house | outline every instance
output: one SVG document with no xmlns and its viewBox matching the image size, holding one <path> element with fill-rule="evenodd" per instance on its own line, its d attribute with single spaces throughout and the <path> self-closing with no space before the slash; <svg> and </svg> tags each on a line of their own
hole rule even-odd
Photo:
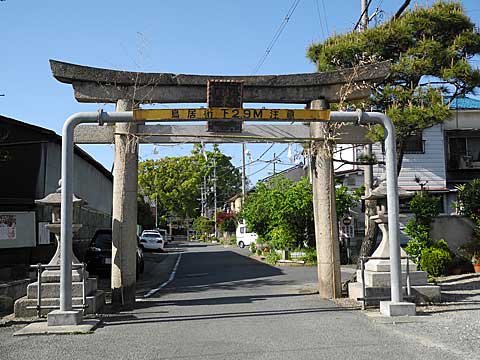
<svg viewBox="0 0 480 360">
<path fill-rule="evenodd" d="M 34 203 L 36 199 L 40 199 L 57 190 L 61 172 L 61 137 L 53 131 L 0 115 L 0 281 L 24 278 L 28 275 L 28 265 L 39 263 L 48 263 L 56 247 L 53 237 L 44 226 L 51 221 L 51 209 Z M 81 259 L 96 229 L 111 226 L 113 178 L 111 173 L 78 146 L 74 148 L 74 193 L 88 203 L 84 206 L 74 210 L 73 222 L 82 224 L 82 228 L 74 237 L 73 241 L 75 254 Z"/>
<path fill-rule="evenodd" d="M 441 198 L 442 214 L 455 214 L 453 203 L 456 199 L 455 185 L 467 182 L 475 178 L 480 178 L 480 101 L 472 98 L 464 97 L 454 100 L 450 105 L 452 116 L 445 122 L 426 129 L 422 133 L 411 137 L 407 144 L 400 173 L 398 179 L 398 185 L 406 190 L 415 191 L 423 189 Z M 382 144 L 373 144 L 373 151 L 378 160 L 384 160 Z M 374 170 L 374 177 L 381 178 L 384 174 L 385 166 L 376 166 Z M 407 203 L 401 201 L 400 206 L 401 211 L 407 211 Z"/>
</svg>

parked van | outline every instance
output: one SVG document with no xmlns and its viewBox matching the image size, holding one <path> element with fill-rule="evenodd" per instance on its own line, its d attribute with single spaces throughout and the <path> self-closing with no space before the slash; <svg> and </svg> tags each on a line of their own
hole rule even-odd
<svg viewBox="0 0 480 360">
<path fill-rule="evenodd" d="M 255 243 L 258 238 L 257 234 L 253 232 L 249 232 L 246 225 L 247 224 L 241 223 L 237 226 L 236 233 L 236 237 L 237 245 L 241 248 L 245 248 L 243 247 L 248 246 L 252 243 Z"/>
</svg>

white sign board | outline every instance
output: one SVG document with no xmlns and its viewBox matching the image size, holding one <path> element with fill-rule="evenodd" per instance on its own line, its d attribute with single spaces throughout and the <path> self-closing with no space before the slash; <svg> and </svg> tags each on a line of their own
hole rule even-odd
<svg viewBox="0 0 480 360">
<path fill-rule="evenodd" d="M 0 248 L 9 248 L 32 247 L 36 247 L 36 233 L 35 212 L 17 212 L 13 211 L 11 212 L 0 212 Z"/>
</svg>

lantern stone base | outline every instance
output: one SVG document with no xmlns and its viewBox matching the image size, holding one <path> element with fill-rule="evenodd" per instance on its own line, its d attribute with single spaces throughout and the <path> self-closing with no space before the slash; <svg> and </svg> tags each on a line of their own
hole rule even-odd
<svg viewBox="0 0 480 360">
<path fill-rule="evenodd" d="M 365 270 L 364 272 L 365 282 L 366 287 L 390 287 L 391 279 L 390 272 L 381 272 L 369 271 Z M 409 271 L 410 283 L 412 285 L 428 285 L 428 280 L 427 273 L 423 271 Z M 361 270 L 357 270 L 357 281 L 361 283 L 362 281 Z M 406 284 L 407 275 L 406 272 L 402 272 L 402 284 Z"/>
<path fill-rule="evenodd" d="M 14 311 L 15 317 L 33 317 L 37 316 L 37 292 L 38 282 L 30 284 L 27 288 L 27 296 L 21 298 L 16 301 L 14 305 Z M 101 311 L 105 303 L 105 295 L 103 291 L 97 289 L 97 280 L 94 278 L 89 278 L 86 282 L 86 305 L 85 314 L 95 314 Z M 59 307 L 60 283 L 42 283 L 42 297 L 41 302 L 42 306 L 41 315 L 44 316 L 51 312 L 53 307 Z M 72 282 L 72 305 L 75 307 L 82 305 L 82 282 Z"/>
<path fill-rule="evenodd" d="M 435 285 L 413 285 L 411 288 L 411 300 L 418 304 L 440 303 L 441 297 L 440 287 Z M 367 298 L 366 303 L 367 306 L 378 306 L 381 300 L 385 299 L 389 299 L 391 295 L 391 291 L 390 287 L 365 287 L 365 294 Z M 362 285 L 359 281 L 354 283 L 350 283 L 348 287 L 349 298 L 359 301 L 363 296 L 362 289 Z M 402 289 L 402 293 L 405 298 L 407 297 L 407 290 L 405 286 Z"/>
</svg>

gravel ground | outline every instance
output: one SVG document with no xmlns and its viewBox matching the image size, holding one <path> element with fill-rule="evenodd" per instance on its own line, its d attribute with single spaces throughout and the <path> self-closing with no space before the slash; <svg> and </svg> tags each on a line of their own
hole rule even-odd
<svg viewBox="0 0 480 360">
<path fill-rule="evenodd" d="M 417 306 L 417 316 L 413 318 L 387 318 L 379 316 L 378 309 L 369 309 L 364 312 L 373 322 L 389 331 L 423 344 L 429 347 L 437 348 L 457 356 L 465 358 L 480 359 L 480 353 L 478 349 L 480 342 L 480 274 L 465 274 L 439 278 L 436 283 L 441 286 L 443 303 L 421 306 Z M 358 303 L 350 299 L 343 298 L 335 301 L 338 305 L 351 308 L 358 307 Z"/>
</svg>

